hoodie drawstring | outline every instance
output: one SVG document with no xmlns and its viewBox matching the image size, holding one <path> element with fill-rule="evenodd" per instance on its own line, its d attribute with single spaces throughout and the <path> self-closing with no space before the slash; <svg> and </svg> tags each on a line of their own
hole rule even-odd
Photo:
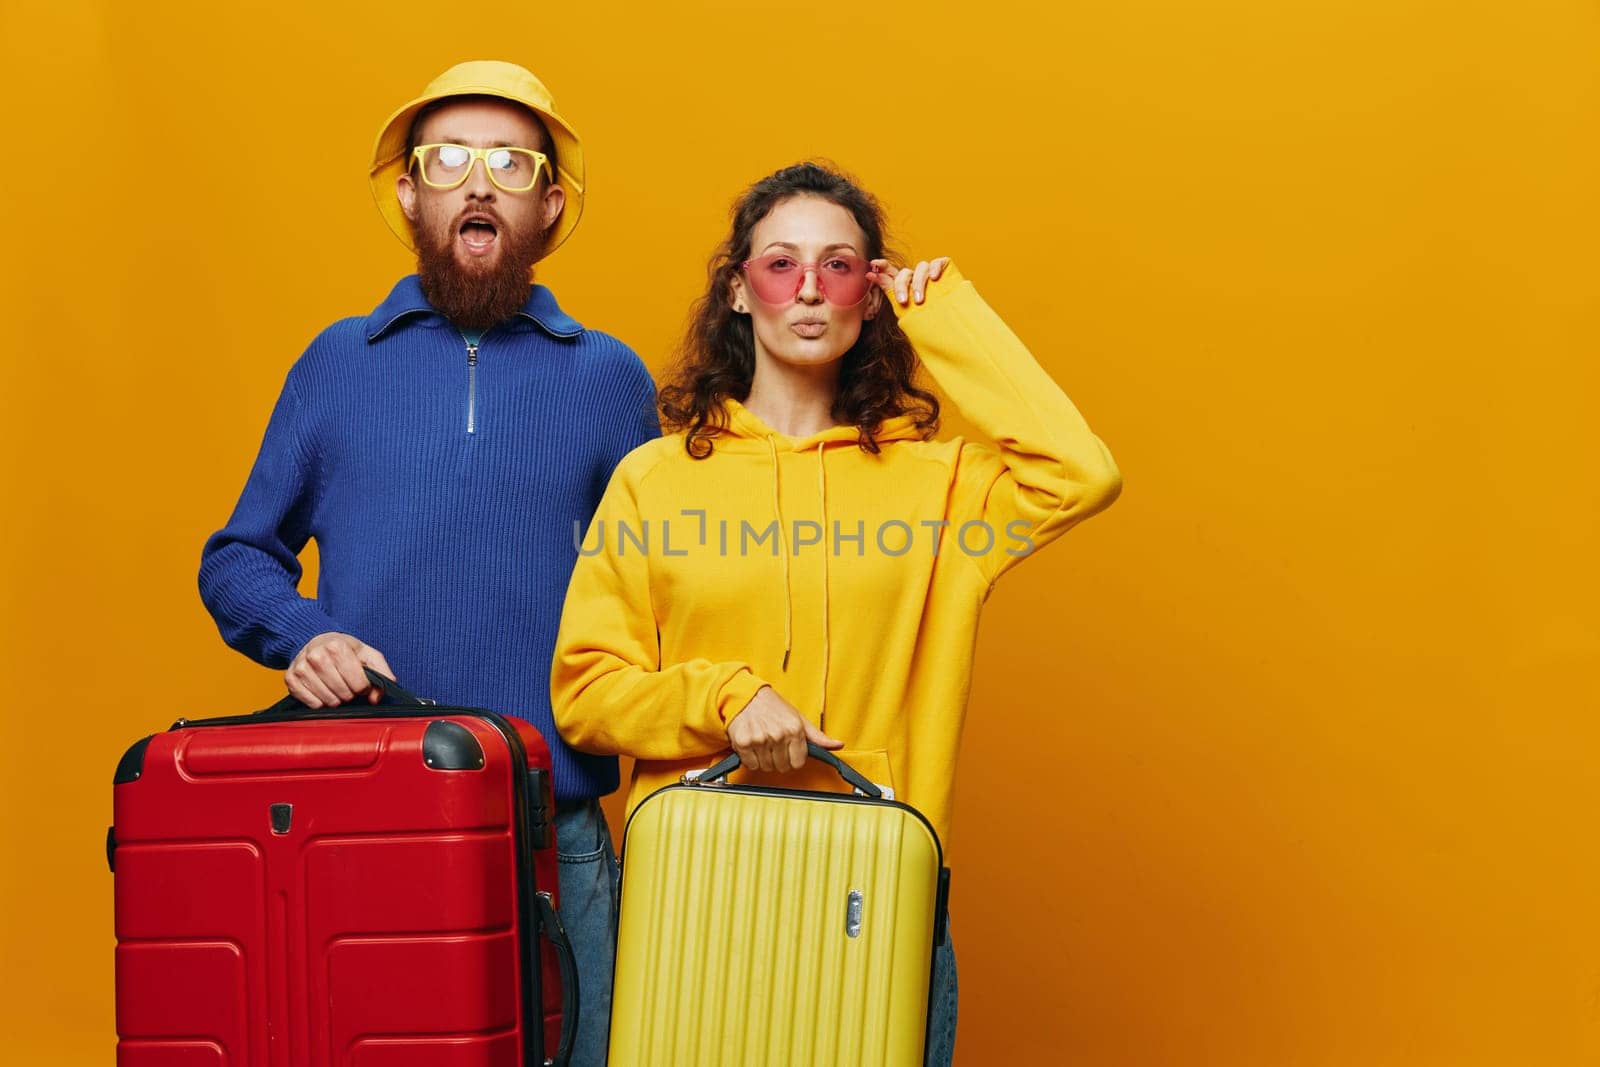
<svg viewBox="0 0 1600 1067">
<path fill-rule="evenodd" d="M 818 490 L 823 532 L 823 563 L 821 609 L 821 674 L 818 728 L 825 731 L 830 635 L 828 544 L 827 533 L 829 527 L 826 473 L 823 444 L 817 447 L 818 465 Z M 769 434 L 766 439 L 772 465 L 774 514 L 778 527 L 778 542 L 783 561 L 784 609 L 784 652 L 781 669 L 786 672 L 793 645 L 793 613 L 789 551 L 784 529 L 779 480 L 780 463 L 775 438 Z"/>
<path fill-rule="evenodd" d="M 816 453 L 816 495 L 822 507 L 822 671 L 821 700 L 816 717 L 818 729 L 827 730 L 827 662 L 829 658 L 827 644 L 830 599 L 827 587 L 827 548 L 827 461 L 823 458 L 828 449 L 819 444 Z M 794 614 L 794 594 L 790 588 L 789 559 L 789 540 L 784 532 L 784 508 L 778 482 L 778 440 L 770 435 L 766 439 L 766 452 L 773 462 L 773 516 L 778 522 L 778 549 L 784 560 L 784 664 L 782 670 L 789 670 L 789 654 L 794 651 L 795 639 Z"/>
<path fill-rule="evenodd" d="M 820 443 L 817 448 L 818 462 L 818 483 L 823 529 L 823 569 L 822 592 L 822 655 L 819 718 L 818 729 L 826 733 L 825 721 L 829 656 L 829 631 L 830 627 L 828 589 L 828 561 L 830 545 L 828 538 L 827 486 L 824 461 L 825 445 Z"/>
<path fill-rule="evenodd" d="M 779 460 L 774 436 L 768 435 L 766 439 L 768 443 L 773 472 L 774 513 L 778 529 L 778 541 L 783 562 L 785 645 L 781 669 L 786 672 L 792 646 L 792 609 L 790 589 L 790 574 L 787 544 L 783 532 L 783 519 L 779 491 Z"/>
</svg>

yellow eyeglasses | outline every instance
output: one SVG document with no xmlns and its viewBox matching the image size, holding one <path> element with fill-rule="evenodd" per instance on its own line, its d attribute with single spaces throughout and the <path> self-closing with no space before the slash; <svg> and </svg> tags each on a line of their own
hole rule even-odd
<svg viewBox="0 0 1600 1067">
<path fill-rule="evenodd" d="M 555 181 L 549 158 L 544 154 L 531 149 L 516 147 L 475 148 L 458 144 L 441 143 L 420 145 L 413 149 L 412 160 L 421 162 L 418 172 L 424 184 L 437 189 L 455 189 L 467 181 L 476 160 L 482 159 L 489 179 L 498 188 L 507 192 L 524 192 L 533 188 L 542 172 Z"/>
</svg>

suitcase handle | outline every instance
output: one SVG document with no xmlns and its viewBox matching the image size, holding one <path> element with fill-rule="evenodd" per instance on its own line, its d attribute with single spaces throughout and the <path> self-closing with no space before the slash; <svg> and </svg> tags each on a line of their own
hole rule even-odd
<svg viewBox="0 0 1600 1067">
<path fill-rule="evenodd" d="M 817 760 L 832 767 L 846 783 L 852 786 L 858 793 L 873 799 L 884 799 L 887 788 L 873 783 L 830 751 L 808 741 L 807 746 L 808 758 Z M 736 751 L 706 770 L 698 772 L 690 772 L 684 775 L 685 784 L 714 782 L 726 779 L 727 775 L 742 765 Z"/>
<path fill-rule="evenodd" d="M 576 961 L 570 940 L 549 893 L 541 891 L 535 894 L 540 921 L 557 952 L 562 982 L 562 1021 L 560 1038 L 555 1056 L 545 1061 L 546 1067 L 566 1067 L 569 1061 L 576 1032 L 579 1002 L 579 991 Z"/>
<path fill-rule="evenodd" d="M 392 705 L 409 706 L 429 706 L 436 702 L 419 697 L 403 687 L 396 681 L 369 667 L 364 667 L 365 673 L 372 686 L 381 690 Z M 269 718 L 310 710 L 306 705 L 290 693 L 273 705 L 253 714 Z M 355 702 L 346 706 L 355 706 Z"/>
</svg>

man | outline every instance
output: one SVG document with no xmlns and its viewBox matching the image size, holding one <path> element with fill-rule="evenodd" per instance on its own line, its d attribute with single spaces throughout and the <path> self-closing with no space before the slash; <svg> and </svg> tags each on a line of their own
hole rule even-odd
<svg viewBox="0 0 1600 1067">
<path fill-rule="evenodd" d="M 418 257 L 419 273 L 402 279 L 372 315 L 338 322 L 318 336 L 290 371 L 232 519 L 203 548 L 200 595 L 232 648 L 285 673 L 288 690 L 310 707 L 337 705 L 371 693 L 362 668 L 370 666 L 443 703 L 485 707 L 530 719 L 550 743 L 554 765 L 562 915 L 578 956 L 581 1010 L 573 1064 L 604 1063 L 615 930 L 616 861 L 597 798 L 618 787 L 617 763 L 568 749 L 553 726 L 547 682 L 563 600 L 577 553 L 573 530 L 586 528 L 617 461 L 658 432 L 651 378 L 631 349 L 565 315 L 547 288 L 529 284 L 533 266 L 569 236 L 582 211 L 583 149 L 541 82 L 520 66 L 472 61 L 448 70 L 389 119 L 378 138 L 370 180 L 381 213 Z M 311 537 L 319 544 L 320 576 L 315 600 L 298 595 L 299 553 Z"/>
</svg>

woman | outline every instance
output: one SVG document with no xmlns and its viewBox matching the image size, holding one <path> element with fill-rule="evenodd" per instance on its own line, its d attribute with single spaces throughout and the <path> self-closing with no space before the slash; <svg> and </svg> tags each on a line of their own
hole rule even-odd
<svg viewBox="0 0 1600 1067">
<path fill-rule="evenodd" d="M 635 450 L 617 467 L 585 541 L 568 593 L 551 676 L 555 722 L 575 749 L 636 757 L 629 806 L 732 747 L 756 780 L 781 775 L 783 785 L 832 789 L 838 780 L 804 756 L 807 740 L 828 748 L 929 818 L 949 854 L 952 788 L 980 608 L 995 580 L 1023 557 L 1113 501 L 1121 488 L 1117 467 L 1066 396 L 946 259 L 893 270 L 885 256 L 882 213 L 874 199 L 841 175 L 807 162 L 758 181 L 737 204 L 732 233 L 712 259 L 710 290 L 700 302 L 678 367 L 659 402 L 670 434 Z M 948 1062 L 955 1035 L 954 954 L 943 948 L 936 957 L 931 1063 Z M 953 403 L 996 444 L 934 440 L 939 400 L 913 383 L 919 359 Z"/>
</svg>

